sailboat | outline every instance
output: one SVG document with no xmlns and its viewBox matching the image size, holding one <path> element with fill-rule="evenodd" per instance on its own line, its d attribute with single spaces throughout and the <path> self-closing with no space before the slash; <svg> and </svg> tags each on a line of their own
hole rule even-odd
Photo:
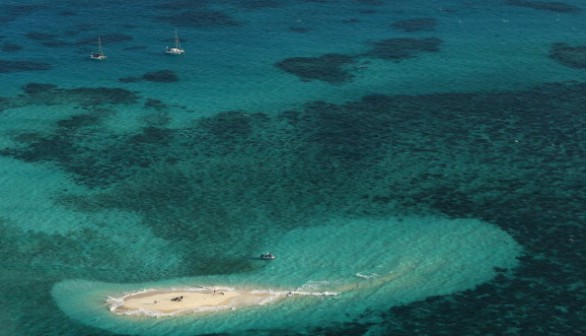
<svg viewBox="0 0 586 336">
<path fill-rule="evenodd" d="M 184 54 L 184 49 L 182 49 L 178 36 L 177 30 L 175 30 L 175 41 L 174 39 L 175 44 L 173 48 L 172 46 L 171 48 L 167 46 L 166 51 L 167 54 L 171 54 L 178 55 Z"/>
<path fill-rule="evenodd" d="M 105 60 L 107 57 L 103 52 L 101 44 L 101 37 L 99 37 L 98 40 L 98 52 L 94 53 L 93 50 L 90 56 L 91 59 L 100 60 Z"/>
</svg>

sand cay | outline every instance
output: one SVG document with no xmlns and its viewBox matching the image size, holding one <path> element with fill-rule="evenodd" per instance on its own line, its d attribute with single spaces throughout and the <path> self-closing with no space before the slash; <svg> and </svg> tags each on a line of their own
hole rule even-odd
<svg viewBox="0 0 586 336">
<path fill-rule="evenodd" d="M 413 263 L 404 263 L 393 272 L 382 276 L 366 276 L 359 273 L 355 276 L 364 280 L 336 287 L 334 291 L 305 291 L 301 290 L 287 291 L 261 290 L 249 290 L 224 287 L 196 287 L 161 289 L 149 289 L 127 294 L 119 298 L 108 297 L 107 301 L 110 305 L 110 312 L 120 315 L 156 316 L 154 317 L 177 315 L 187 313 L 196 313 L 215 312 L 225 310 L 234 310 L 242 307 L 263 305 L 287 298 L 292 298 L 298 296 L 334 296 L 344 292 L 359 290 L 362 284 L 367 284 L 371 286 L 379 286 L 387 282 L 392 281 L 412 271 L 415 266 Z"/>
<path fill-rule="evenodd" d="M 338 295 L 334 292 L 299 292 L 256 290 L 246 290 L 221 287 L 220 288 L 198 287 L 196 288 L 168 289 L 154 289 L 128 294 L 120 298 L 109 297 L 107 301 L 110 305 L 110 311 L 120 315 L 134 315 L 163 316 L 176 315 L 184 313 L 197 313 L 212 312 L 224 310 L 232 310 L 243 307 L 257 305 L 263 305 L 283 298 L 301 295 L 325 296 Z"/>
</svg>

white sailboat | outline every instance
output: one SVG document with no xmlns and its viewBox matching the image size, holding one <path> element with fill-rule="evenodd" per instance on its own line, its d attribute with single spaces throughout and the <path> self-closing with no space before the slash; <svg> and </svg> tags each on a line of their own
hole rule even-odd
<svg viewBox="0 0 586 336">
<path fill-rule="evenodd" d="M 105 60 L 107 57 L 104 53 L 102 49 L 101 42 L 101 37 L 99 37 L 98 40 L 98 51 L 94 53 L 93 50 L 90 56 L 91 59 L 100 60 Z"/>
<path fill-rule="evenodd" d="M 177 30 L 175 30 L 175 41 L 174 39 L 175 44 L 174 47 L 166 47 L 166 53 L 168 54 L 179 55 L 184 54 L 185 51 L 184 50 L 181 46 L 178 35 Z"/>
</svg>

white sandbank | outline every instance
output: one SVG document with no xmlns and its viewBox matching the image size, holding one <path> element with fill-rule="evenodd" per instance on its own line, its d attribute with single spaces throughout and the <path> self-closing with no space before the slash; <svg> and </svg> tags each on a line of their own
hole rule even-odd
<svg viewBox="0 0 586 336">
<path fill-rule="evenodd" d="M 335 292 L 282 291 L 262 290 L 248 290 L 223 287 L 189 287 L 187 288 L 155 289 L 143 290 L 125 295 L 119 298 L 108 297 L 107 301 L 111 312 L 119 315 L 160 316 L 178 315 L 184 313 L 197 313 L 212 312 L 224 310 L 233 310 L 247 306 L 262 305 L 284 298 L 298 296 L 330 296 L 339 294 Z"/>
<path fill-rule="evenodd" d="M 289 298 L 297 296 L 334 296 L 344 292 L 353 291 L 359 289 L 362 282 L 353 282 L 345 285 L 338 285 L 334 291 L 322 291 L 324 292 L 298 290 L 288 291 L 262 290 L 249 290 L 226 287 L 188 287 L 182 288 L 148 289 L 126 294 L 120 298 L 108 297 L 107 301 L 110 306 L 110 312 L 120 315 L 153 316 L 157 317 L 175 315 L 186 313 L 201 313 L 235 309 L 250 306 L 263 305 L 277 301 L 284 298 Z M 412 263 L 401 264 L 395 271 L 383 276 L 356 274 L 356 277 L 367 281 L 370 286 L 378 286 L 396 279 L 408 273 L 416 266 Z"/>
</svg>

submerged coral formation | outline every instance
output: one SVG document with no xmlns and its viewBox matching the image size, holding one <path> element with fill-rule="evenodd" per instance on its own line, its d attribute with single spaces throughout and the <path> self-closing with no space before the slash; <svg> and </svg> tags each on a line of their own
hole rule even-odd
<svg viewBox="0 0 586 336">
<path fill-rule="evenodd" d="M 52 68 L 50 64 L 42 62 L 28 61 L 16 61 L 0 60 L 0 73 L 24 72 L 29 71 L 48 70 Z"/>
<path fill-rule="evenodd" d="M 586 45 L 578 46 L 572 46 L 568 44 L 564 43 L 556 43 L 551 46 L 550 52 L 550 57 L 556 61 L 566 66 L 578 69 L 582 69 L 586 68 Z"/>
<path fill-rule="evenodd" d="M 402 20 L 394 22 L 391 26 L 395 29 L 400 30 L 406 32 L 413 32 L 430 31 L 434 31 L 438 21 L 434 18 L 416 18 L 412 19 Z"/>
<path fill-rule="evenodd" d="M 353 76 L 345 67 L 355 62 L 354 57 L 340 54 L 327 54 L 317 57 L 295 57 L 286 59 L 281 61 L 276 64 L 277 67 L 286 72 L 294 74 L 304 80 L 321 80 L 333 84 L 339 84 L 351 80 Z"/>
<path fill-rule="evenodd" d="M 441 39 L 435 38 L 393 38 L 384 40 L 374 41 L 372 49 L 364 54 L 370 57 L 374 57 L 389 60 L 399 61 L 417 57 L 420 53 L 429 52 L 438 52 L 440 47 L 443 42 Z"/>
<path fill-rule="evenodd" d="M 177 82 L 179 79 L 176 73 L 170 70 L 161 70 L 157 71 L 148 72 L 139 77 L 128 77 L 120 78 L 119 81 L 123 83 L 133 83 L 143 81 L 163 83 L 168 83 Z"/>
<path fill-rule="evenodd" d="M 206 10 L 192 11 L 183 12 L 176 14 L 157 17 L 157 21 L 166 22 L 176 25 L 198 28 L 219 27 L 236 27 L 241 25 L 241 23 L 229 15 L 223 12 L 215 10 Z"/>
<path fill-rule="evenodd" d="M 539 10 L 556 12 L 561 13 L 578 13 L 582 11 L 582 8 L 567 3 L 555 1 L 545 1 L 523 0 L 507 0 L 507 4 L 515 6 L 530 8 Z"/>
<path fill-rule="evenodd" d="M 294 57 L 285 59 L 280 61 L 275 64 L 278 68 L 284 71 L 295 75 L 305 81 L 316 80 L 320 80 L 332 84 L 341 84 L 351 81 L 354 77 L 353 70 L 359 70 L 365 67 L 365 63 L 357 64 L 365 58 L 377 58 L 385 60 L 397 61 L 401 61 L 417 57 L 422 53 L 438 52 L 443 41 L 437 38 L 390 38 L 392 39 L 381 40 L 373 42 L 370 50 L 364 53 L 355 55 L 333 54 L 326 54 L 316 57 Z"/>
</svg>

